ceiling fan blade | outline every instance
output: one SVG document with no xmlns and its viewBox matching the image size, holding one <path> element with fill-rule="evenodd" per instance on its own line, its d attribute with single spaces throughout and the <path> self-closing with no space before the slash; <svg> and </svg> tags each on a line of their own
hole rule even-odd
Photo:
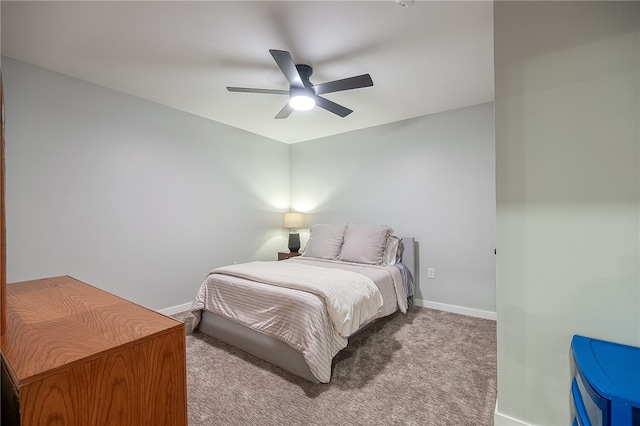
<svg viewBox="0 0 640 426">
<path fill-rule="evenodd" d="M 300 76 L 293 60 L 289 52 L 285 51 L 270 49 L 271 54 L 281 70 L 291 85 L 299 87 L 304 87 L 302 80 Z"/>
<path fill-rule="evenodd" d="M 290 91 L 286 90 L 266 89 L 249 88 L 239 87 L 227 87 L 227 90 L 231 92 L 257 93 L 266 94 L 279 94 L 288 95 Z"/>
<path fill-rule="evenodd" d="M 292 113 L 293 109 L 288 102 L 287 102 L 280 112 L 273 118 L 278 119 L 284 119 L 288 118 L 291 113 Z"/>
<path fill-rule="evenodd" d="M 333 81 L 320 84 L 314 86 L 317 95 L 328 93 L 366 87 L 373 86 L 373 82 L 369 74 L 364 74 L 357 76 Z"/>
<path fill-rule="evenodd" d="M 353 111 L 347 108 L 329 100 L 319 96 L 315 96 L 316 106 L 320 107 L 339 116 L 343 118 L 353 112 Z"/>
</svg>

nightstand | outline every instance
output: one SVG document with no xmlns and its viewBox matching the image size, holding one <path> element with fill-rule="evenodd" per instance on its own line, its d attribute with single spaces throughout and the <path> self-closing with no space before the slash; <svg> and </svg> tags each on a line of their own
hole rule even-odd
<svg viewBox="0 0 640 426">
<path fill-rule="evenodd" d="M 300 256 L 301 253 L 297 252 L 278 252 L 278 261 L 283 260 L 285 260 L 293 257 Z"/>
</svg>

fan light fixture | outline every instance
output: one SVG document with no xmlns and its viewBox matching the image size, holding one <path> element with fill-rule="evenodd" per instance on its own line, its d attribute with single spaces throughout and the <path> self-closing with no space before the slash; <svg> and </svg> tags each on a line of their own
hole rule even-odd
<svg viewBox="0 0 640 426">
<path fill-rule="evenodd" d="M 296 110 L 306 111 L 312 109 L 315 105 L 315 101 L 314 97 L 315 93 L 312 88 L 308 87 L 290 87 L 290 96 L 289 103 L 290 107 Z"/>
<path fill-rule="evenodd" d="M 289 105 L 296 110 L 306 111 L 312 109 L 315 105 L 315 100 L 309 96 L 303 95 L 298 95 L 296 96 L 292 96 L 289 100 Z"/>
</svg>

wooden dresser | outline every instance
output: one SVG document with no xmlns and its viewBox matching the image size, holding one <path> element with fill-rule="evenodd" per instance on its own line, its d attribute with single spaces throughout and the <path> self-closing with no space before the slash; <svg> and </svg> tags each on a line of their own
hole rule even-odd
<svg viewBox="0 0 640 426">
<path fill-rule="evenodd" d="M 62 276 L 6 285 L 6 311 L 7 325 L 2 341 L 3 372 L 2 423 L 13 424 L 10 404 L 19 409 L 19 424 L 23 426 L 50 425 L 178 426 L 187 424 L 185 336 L 184 324 L 67 276 Z M 7 387 L 11 393 L 6 395 Z"/>
</svg>

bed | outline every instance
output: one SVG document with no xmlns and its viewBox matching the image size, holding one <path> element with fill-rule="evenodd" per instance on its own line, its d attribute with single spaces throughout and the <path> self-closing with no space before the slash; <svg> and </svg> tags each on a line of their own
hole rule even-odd
<svg viewBox="0 0 640 426">
<path fill-rule="evenodd" d="M 194 317 L 193 328 L 241 349 L 307 380 L 317 383 L 328 383 L 331 378 L 331 367 L 334 356 L 348 344 L 348 339 L 378 319 L 400 311 L 405 313 L 412 302 L 415 270 L 414 239 L 394 236 L 392 228 L 386 226 L 350 223 L 344 226 L 319 224 L 312 227 L 309 240 L 302 255 L 281 261 L 260 261 L 222 267 L 212 270 L 202 284 L 190 309 Z"/>
</svg>

